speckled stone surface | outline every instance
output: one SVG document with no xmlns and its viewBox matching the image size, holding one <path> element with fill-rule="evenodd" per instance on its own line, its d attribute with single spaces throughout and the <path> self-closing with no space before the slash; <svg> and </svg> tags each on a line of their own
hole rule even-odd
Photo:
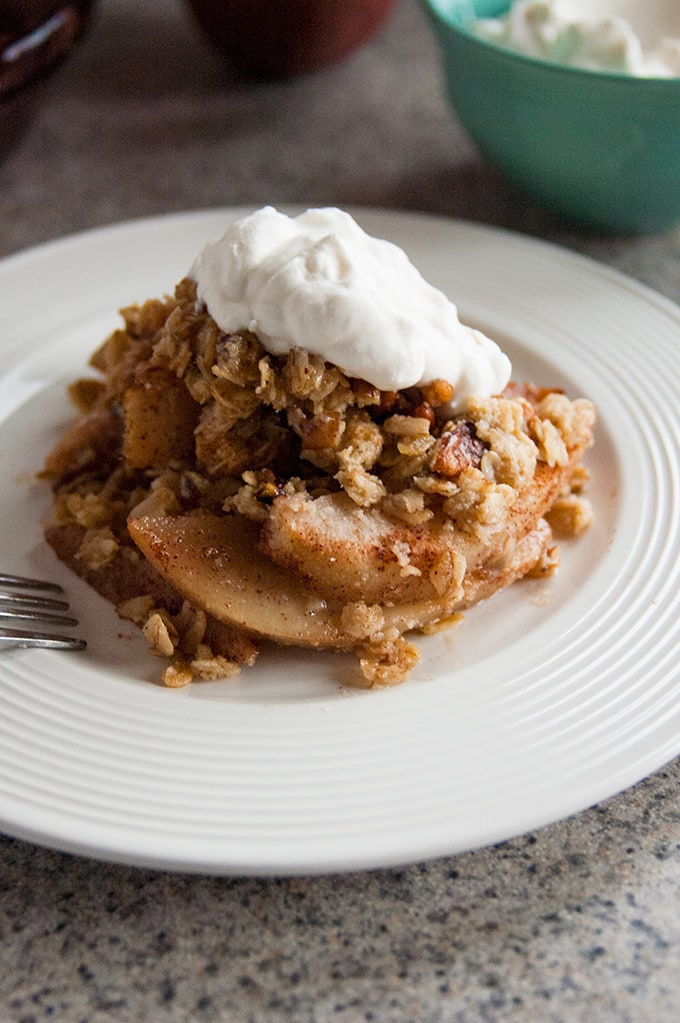
<svg viewBox="0 0 680 1023">
<path fill-rule="evenodd" d="M 680 764 L 675 762 L 631 790 L 569 820 L 494 847 L 403 869 L 328 878 L 226 879 L 173 875 L 93 862 L 0 837 L 0 1023 L 169 1021 L 395 1023 L 669 1023 L 680 1019 Z M 138 216 L 224 204 L 274 202 L 356 204 L 437 212 L 519 230 L 595 256 L 680 302 L 680 231 L 655 238 L 605 239 L 577 232 L 521 198 L 484 165 L 445 105 L 438 62 L 424 16 L 414 0 L 400 0 L 386 31 L 343 64 L 286 84 L 249 85 L 232 79 L 193 28 L 178 0 L 100 0 L 91 32 L 76 56 L 53 77 L 30 129 L 0 165 L 0 255 L 74 231 Z"/>
</svg>

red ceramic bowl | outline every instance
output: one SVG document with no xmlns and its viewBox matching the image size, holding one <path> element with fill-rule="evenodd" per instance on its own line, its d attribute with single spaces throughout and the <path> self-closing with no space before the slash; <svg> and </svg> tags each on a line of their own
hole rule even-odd
<svg viewBox="0 0 680 1023">
<path fill-rule="evenodd" d="M 270 79 L 284 79 L 319 69 L 343 59 L 377 33 L 390 16 L 395 0 L 287 0 L 277 3 L 266 0 L 185 0 L 188 7 L 208 39 L 229 61 L 236 72 L 247 78 Z"/>
<path fill-rule="evenodd" d="M 38 96 L 37 83 L 68 54 L 85 29 L 94 0 L 0 0 L 0 157 L 4 154 L 18 137 L 29 120 Z"/>
</svg>

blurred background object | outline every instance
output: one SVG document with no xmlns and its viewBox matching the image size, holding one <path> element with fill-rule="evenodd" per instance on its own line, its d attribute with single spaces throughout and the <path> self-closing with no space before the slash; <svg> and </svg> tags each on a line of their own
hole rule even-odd
<svg viewBox="0 0 680 1023">
<path fill-rule="evenodd" d="M 68 3 L 58 0 L 0 0 L 0 158 L 19 136 L 29 120 L 38 97 L 39 89 L 38 82 L 67 55 L 85 29 L 94 0 L 72 0 Z"/>
<path fill-rule="evenodd" d="M 474 19 L 501 16 L 511 5 L 509 0 L 425 0 L 441 52 L 449 99 L 457 117 L 476 144 L 481 154 L 529 197 L 576 224 L 601 231 L 622 234 L 646 234 L 667 231 L 680 221 L 680 77 L 655 78 L 565 66 L 510 51 L 474 33 Z"/>
<path fill-rule="evenodd" d="M 271 79 L 286 78 L 321 68 L 340 60 L 371 38 L 383 25 L 391 13 L 395 0 L 289 0 L 285 3 L 272 3 L 268 0 L 187 0 L 190 9 L 210 42 L 227 57 L 237 72 L 247 78 Z"/>
</svg>

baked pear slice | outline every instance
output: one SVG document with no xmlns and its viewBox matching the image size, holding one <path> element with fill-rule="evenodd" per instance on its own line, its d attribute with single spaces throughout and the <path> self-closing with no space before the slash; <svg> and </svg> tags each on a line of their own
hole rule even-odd
<svg viewBox="0 0 680 1023">
<path fill-rule="evenodd" d="M 270 559 L 258 548 L 260 526 L 243 517 L 202 511 L 184 515 L 142 514 L 128 519 L 128 531 L 149 564 L 180 594 L 212 617 L 248 633 L 283 644 L 350 651 L 361 639 L 347 623 L 342 602 L 324 599 L 304 581 Z M 502 564 L 481 567 L 467 576 L 460 591 L 433 599 L 381 605 L 382 628 L 396 628 L 400 633 L 423 627 L 485 598 L 524 575 L 541 559 L 551 542 L 551 531 L 543 520 L 536 529 L 525 536 L 506 557 Z"/>
<path fill-rule="evenodd" d="M 215 618 L 279 643 L 334 648 L 343 647 L 339 617 L 340 608 L 331 608 L 293 578 L 289 572 L 270 561 L 258 551 L 258 525 L 241 516 L 219 516 L 210 512 L 201 511 L 185 515 L 132 515 L 128 520 L 128 532 L 146 559 L 158 573 L 188 600 Z"/>
<path fill-rule="evenodd" d="M 61 561 L 118 610 L 120 606 L 137 598 L 151 597 L 155 607 L 164 609 L 173 616 L 180 613 L 184 602 L 183 595 L 156 571 L 151 563 L 141 556 L 132 542 L 121 536 L 118 548 L 112 560 L 99 567 L 89 565 L 81 555 L 82 545 L 87 533 L 85 528 L 73 522 L 49 523 L 44 531 L 47 541 Z M 228 622 L 207 616 L 204 640 L 214 653 L 235 663 L 250 666 L 254 664 L 258 653 L 257 646 L 242 629 L 235 628 Z"/>
<path fill-rule="evenodd" d="M 422 525 L 410 526 L 390 518 L 378 509 L 357 507 L 344 492 L 311 498 L 306 492 L 274 499 L 267 519 L 262 528 L 260 547 L 293 576 L 307 581 L 308 585 L 327 599 L 398 605 L 415 601 L 430 601 L 452 590 L 464 571 L 467 580 L 479 571 L 487 571 L 512 557 L 515 546 L 535 529 L 569 481 L 580 452 L 574 453 L 567 465 L 551 467 L 539 462 L 531 481 L 520 491 L 514 504 L 480 537 L 471 530 L 458 530 L 440 514 Z"/>
</svg>

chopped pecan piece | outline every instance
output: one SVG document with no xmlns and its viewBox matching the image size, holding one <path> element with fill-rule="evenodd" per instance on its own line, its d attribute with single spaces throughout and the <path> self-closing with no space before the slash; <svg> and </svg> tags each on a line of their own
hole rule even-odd
<svg viewBox="0 0 680 1023">
<path fill-rule="evenodd" d="M 361 407 L 368 405 L 380 405 L 382 393 L 376 386 L 358 378 L 350 378 L 350 385 L 357 404 Z"/>
<path fill-rule="evenodd" d="M 433 472 L 450 477 L 456 476 L 464 470 L 471 467 L 479 468 L 485 449 L 484 443 L 477 437 L 474 424 L 466 421 L 457 424 L 450 429 L 444 431 L 434 447 L 431 460 L 431 468 Z"/>
<path fill-rule="evenodd" d="M 345 429 L 345 424 L 339 411 L 328 411 L 307 419 L 301 419 L 296 426 L 298 432 L 301 437 L 303 449 L 308 450 L 337 449 Z"/>
<path fill-rule="evenodd" d="M 425 419 L 429 422 L 430 426 L 433 426 L 435 422 L 435 416 L 434 411 L 431 405 L 428 401 L 424 400 L 416 405 L 410 410 L 409 415 L 412 417 Z"/>
</svg>

